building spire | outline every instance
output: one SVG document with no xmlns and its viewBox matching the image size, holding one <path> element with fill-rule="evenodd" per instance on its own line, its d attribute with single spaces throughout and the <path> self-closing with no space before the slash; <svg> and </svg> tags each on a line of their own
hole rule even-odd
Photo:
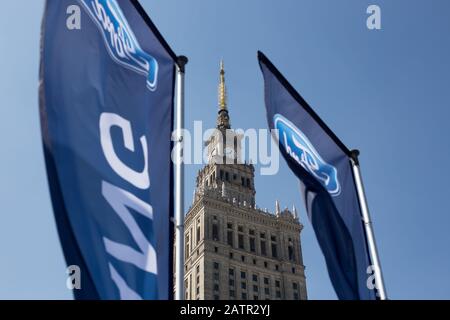
<svg viewBox="0 0 450 320">
<path fill-rule="evenodd" d="M 298 217 L 297 209 L 296 208 L 294 204 L 293 206 L 292 213 L 294 218 L 297 219 Z"/>
<path fill-rule="evenodd" d="M 220 73 L 218 91 L 218 106 L 219 108 L 217 122 L 217 128 L 222 129 L 231 129 L 229 116 L 227 106 L 227 95 L 225 81 L 225 72 L 223 60 L 220 60 Z"/>
<path fill-rule="evenodd" d="M 226 93 L 225 76 L 225 72 L 223 58 L 220 62 L 220 78 L 218 90 L 218 96 L 219 110 L 227 110 L 227 100 Z"/>
<path fill-rule="evenodd" d="M 280 204 L 278 200 L 276 200 L 275 205 L 275 213 L 277 217 L 280 216 L 281 211 L 280 208 Z"/>
</svg>

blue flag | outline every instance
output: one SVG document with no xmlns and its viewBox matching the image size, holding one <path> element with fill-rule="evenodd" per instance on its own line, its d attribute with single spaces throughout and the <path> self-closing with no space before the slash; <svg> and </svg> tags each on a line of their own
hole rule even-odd
<svg viewBox="0 0 450 320">
<path fill-rule="evenodd" d="M 288 82 L 263 53 L 258 52 L 258 57 L 265 83 L 265 101 L 268 121 L 270 129 L 278 129 L 279 148 L 289 167 L 300 180 L 302 194 L 308 215 L 325 258 L 330 278 L 339 299 L 359 299 L 364 300 L 375 299 L 375 293 L 367 285 L 370 262 L 359 204 L 350 161 L 351 153 Z"/>
<path fill-rule="evenodd" d="M 123 0 L 47 0 L 42 27 L 40 79 L 40 115 L 45 158 L 55 218 L 67 265 L 78 267 L 82 287 L 74 290 L 75 299 L 169 299 L 172 295 L 172 195 L 171 141 L 175 68 L 176 57 L 137 1 Z"/>
</svg>

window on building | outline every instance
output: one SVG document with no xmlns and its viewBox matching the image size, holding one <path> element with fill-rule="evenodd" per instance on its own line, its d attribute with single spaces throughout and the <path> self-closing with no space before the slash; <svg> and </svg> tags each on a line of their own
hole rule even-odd
<svg viewBox="0 0 450 320">
<path fill-rule="evenodd" d="M 254 295 L 253 299 L 255 300 L 259 300 L 259 299 L 258 295 Z"/>
<path fill-rule="evenodd" d="M 264 283 L 265 285 L 269 285 L 269 278 L 268 277 L 264 277 Z"/>
<path fill-rule="evenodd" d="M 267 261 L 264 261 L 264 267 L 267 268 L 268 268 L 268 264 Z"/>
<path fill-rule="evenodd" d="M 219 295 L 214 295 L 214 300 L 220 300 L 220 299 Z"/>
<path fill-rule="evenodd" d="M 243 226 L 238 226 L 238 232 L 243 232 L 244 230 L 243 231 Z"/>
<path fill-rule="evenodd" d="M 253 259 L 253 264 L 256 265 L 257 264 L 257 260 L 255 259 Z"/>
<path fill-rule="evenodd" d="M 246 282 L 241 282 L 241 287 L 242 289 L 246 289 Z"/>
<path fill-rule="evenodd" d="M 281 298 L 281 293 L 278 289 L 276 292 L 276 298 L 279 298 L 277 299 Z"/>
<path fill-rule="evenodd" d="M 299 300 L 299 294 L 296 292 L 294 292 L 293 296 L 294 300 Z"/>
<path fill-rule="evenodd" d="M 241 278 L 244 279 L 246 278 L 246 272 L 245 271 L 241 271 Z"/>
<path fill-rule="evenodd" d="M 232 259 L 233 259 L 233 252 L 229 252 L 229 258 Z"/>
<path fill-rule="evenodd" d="M 275 266 L 275 270 L 278 271 L 279 271 L 279 266 L 277 263 Z"/>
<path fill-rule="evenodd" d="M 295 274 L 296 270 L 295 271 L 295 267 L 292 267 L 292 273 Z"/>
<path fill-rule="evenodd" d="M 241 295 L 242 296 L 242 300 L 247 300 L 247 293 L 243 292 Z"/>
<path fill-rule="evenodd" d="M 288 256 L 290 261 L 293 261 L 294 259 L 294 250 L 292 245 L 290 244 L 288 247 Z"/>
<path fill-rule="evenodd" d="M 222 170 L 220 170 L 220 180 L 225 180 L 223 179 L 224 177 L 224 171 Z"/>
<path fill-rule="evenodd" d="M 229 286 L 233 287 L 235 284 L 234 283 L 234 279 L 229 279 Z"/>
<path fill-rule="evenodd" d="M 241 257 L 241 261 L 244 262 L 245 262 L 245 257 L 243 254 Z"/>
<path fill-rule="evenodd" d="M 270 295 L 270 288 L 269 287 L 265 287 L 264 291 L 266 295 Z"/>
<path fill-rule="evenodd" d="M 294 282 L 293 284 L 292 282 L 293 290 L 297 290 L 298 288 L 298 284 Z"/>
<path fill-rule="evenodd" d="M 199 295 L 200 293 L 200 288 L 198 285 L 196 288 L 196 295 Z"/>
<path fill-rule="evenodd" d="M 229 295 L 230 299 L 234 299 L 235 297 L 235 291 L 234 290 L 230 290 L 229 293 Z"/>
<path fill-rule="evenodd" d="M 229 274 L 230 276 L 234 276 L 234 269 L 230 268 L 229 270 Z"/>
<path fill-rule="evenodd" d="M 247 183 L 247 187 L 250 187 L 250 180 L 248 177 L 246 181 Z"/>
<path fill-rule="evenodd" d="M 186 279 L 184 284 L 185 288 L 185 299 L 188 300 L 189 298 L 189 283 L 188 279 Z"/>
<path fill-rule="evenodd" d="M 233 174 L 233 180 L 237 180 L 237 175 L 235 174 Z"/>
<path fill-rule="evenodd" d="M 280 286 L 280 281 L 278 280 L 275 281 L 275 285 L 278 289 Z"/>
<path fill-rule="evenodd" d="M 273 258 L 277 258 L 277 245 L 276 243 L 272 243 L 271 245 L 272 255 Z"/>
<path fill-rule="evenodd" d="M 215 254 L 216 253 L 218 253 L 218 247 L 214 247 Z"/>
<path fill-rule="evenodd" d="M 229 229 L 233 229 L 233 227 L 232 223 L 227 223 L 227 228 Z"/>
<path fill-rule="evenodd" d="M 259 281 L 258 280 L 258 275 L 254 274 L 253 273 L 252 280 L 255 282 Z"/>
<path fill-rule="evenodd" d="M 292 242 L 292 238 L 289 238 L 288 241 L 288 257 L 290 261 L 294 261 L 295 260 L 294 247 L 294 243 Z"/>
<path fill-rule="evenodd" d="M 241 185 L 244 186 L 245 186 L 245 178 L 243 177 L 241 177 Z"/>
<path fill-rule="evenodd" d="M 257 285 L 253 285 L 253 290 L 254 292 L 258 292 L 258 286 Z"/>
<path fill-rule="evenodd" d="M 214 291 L 219 291 L 219 284 L 214 284 L 214 288 L 213 286 Z"/>
<path fill-rule="evenodd" d="M 233 232 L 232 230 L 228 230 L 227 233 L 227 244 L 232 247 L 233 247 Z"/>
<path fill-rule="evenodd" d="M 217 270 L 219 269 L 219 263 L 218 262 L 214 262 L 213 265 L 214 269 Z"/>
<path fill-rule="evenodd" d="M 199 274 L 200 272 L 200 265 L 197 265 L 196 269 L 196 273 Z"/>
<path fill-rule="evenodd" d="M 219 241 L 219 230 L 218 223 L 216 222 L 214 222 L 212 228 L 212 237 L 214 241 Z"/>
<path fill-rule="evenodd" d="M 216 271 L 213 276 L 213 279 L 219 281 L 220 280 L 219 275 L 218 271 L 217 273 Z"/>
<path fill-rule="evenodd" d="M 254 236 L 250 236 L 249 241 L 250 246 L 250 250 L 251 252 L 255 252 L 256 251 L 256 247 L 255 242 L 256 241 Z"/>
<path fill-rule="evenodd" d="M 200 220 L 198 220 L 197 224 L 197 228 L 196 233 L 197 239 L 196 239 L 197 241 L 197 245 L 200 242 L 201 234 Z"/>
<path fill-rule="evenodd" d="M 229 181 L 229 173 L 227 172 L 225 172 L 225 180 L 228 181 Z"/>
<path fill-rule="evenodd" d="M 189 234 L 187 234 L 185 240 L 185 258 L 186 260 L 189 256 L 190 252 L 190 239 Z"/>
<path fill-rule="evenodd" d="M 261 240 L 260 242 L 261 250 L 261 255 L 266 256 L 267 256 L 266 246 L 266 242 L 265 240 Z"/>
<path fill-rule="evenodd" d="M 255 230 L 253 229 L 249 229 L 249 234 L 250 236 L 254 236 L 255 234 Z"/>
<path fill-rule="evenodd" d="M 244 249 L 244 236 L 243 234 L 239 234 L 238 237 L 238 245 L 239 249 Z"/>
</svg>

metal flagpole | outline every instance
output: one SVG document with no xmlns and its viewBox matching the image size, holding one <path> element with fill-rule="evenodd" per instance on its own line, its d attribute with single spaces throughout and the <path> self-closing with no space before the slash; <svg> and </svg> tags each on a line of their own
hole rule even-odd
<svg viewBox="0 0 450 320">
<path fill-rule="evenodd" d="M 175 206 L 176 232 L 175 237 L 176 241 L 175 272 L 176 279 L 175 286 L 176 290 L 175 295 L 175 300 L 184 300 L 184 165 L 182 162 L 182 152 L 183 144 L 182 131 L 184 128 L 184 86 L 185 66 L 188 61 L 187 57 L 179 55 L 176 66 L 176 126 L 177 138 L 175 142 L 176 157 L 175 170 Z"/>
<path fill-rule="evenodd" d="M 366 198 L 364 187 L 362 180 L 360 169 L 358 156 L 360 155 L 359 150 L 351 150 L 352 155 L 351 160 L 352 168 L 356 184 L 356 187 L 360 205 L 363 220 L 365 229 L 366 237 L 368 243 L 371 259 L 373 265 L 376 284 L 376 288 L 378 292 L 380 300 L 387 300 L 387 297 L 380 263 L 373 230 Z"/>
</svg>

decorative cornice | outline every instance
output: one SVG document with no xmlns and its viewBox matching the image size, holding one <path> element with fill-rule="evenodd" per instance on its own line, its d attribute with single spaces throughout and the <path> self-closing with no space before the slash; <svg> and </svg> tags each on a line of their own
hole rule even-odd
<svg viewBox="0 0 450 320">
<path fill-rule="evenodd" d="M 269 212 L 264 211 L 259 208 L 250 206 L 249 205 L 245 206 L 241 203 L 235 202 L 228 198 L 224 198 L 219 190 L 215 189 L 206 189 L 203 194 L 201 194 L 189 209 L 186 218 L 186 223 L 190 221 L 201 209 L 207 207 L 217 209 L 231 216 L 235 216 L 237 218 L 243 218 L 254 222 L 272 226 L 273 228 L 277 228 L 299 232 L 303 229 L 303 225 L 294 216 L 288 209 L 283 210 L 279 216 L 277 216 Z"/>
</svg>

